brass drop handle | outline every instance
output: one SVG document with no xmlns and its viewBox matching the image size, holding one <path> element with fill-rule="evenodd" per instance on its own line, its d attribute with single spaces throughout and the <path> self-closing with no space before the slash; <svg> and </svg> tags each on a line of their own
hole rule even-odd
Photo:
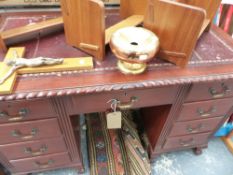
<svg viewBox="0 0 233 175">
<path fill-rule="evenodd" d="M 42 145 L 42 146 L 39 150 L 35 151 L 32 150 L 32 148 L 28 147 L 24 149 L 24 152 L 27 154 L 31 154 L 29 155 L 36 156 L 41 155 L 47 151 L 48 149 L 46 145 Z"/>
<path fill-rule="evenodd" d="M 228 92 L 230 92 L 231 91 L 228 86 L 223 83 L 222 82 L 221 88 L 222 86 L 222 90 L 223 91 L 219 92 L 214 88 L 213 87 L 209 88 L 209 91 L 212 97 L 215 98 L 220 98 L 224 97 L 227 93 Z"/>
<path fill-rule="evenodd" d="M 117 106 L 120 110 L 124 110 L 131 109 L 135 103 L 136 102 L 138 101 L 138 97 L 132 96 L 134 97 L 131 97 L 129 102 L 122 102 L 118 100 L 117 101 Z"/>
<path fill-rule="evenodd" d="M 195 142 L 193 138 L 192 138 L 189 140 L 185 141 L 181 139 L 180 138 L 179 143 L 180 145 L 185 147 L 193 145 Z"/>
<path fill-rule="evenodd" d="M 203 124 L 199 124 L 196 128 L 194 128 L 190 126 L 187 127 L 187 131 L 190 133 L 195 133 L 199 132 L 204 128 L 205 128 Z"/>
<path fill-rule="evenodd" d="M 20 132 L 22 131 L 17 130 L 13 130 L 11 133 L 12 136 L 15 137 L 25 140 L 31 139 L 35 137 L 38 133 L 39 130 L 37 128 L 33 128 L 30 133 L 29 135 L 25 135 Z"/>
<path fill-rule="evenodd" d="M 42 169 L 49 168 L 53 163 L 54 165 L 55 161 L 51 159 L 49 160 L 47 160 L 49 161 L 45 163 L 37 162 L 38 161 L 34 162 L 34 164 L 35 166 Z"/>
<path fill-rule="evenodd" d="M 9 115 L 8 112 L 3 111 L 1 112 L 0 113 L 0 119 L 3 118 L 8 118 L 8 121 L 18 121 L 22 120 L 26 117 L 29 112 L 29 110 L 25 108 L 21 109 L 20 109 L 17 115 Z"/>
<path fill-rule="evenodd" d="M 204 110 L 199 108 L 197 111 L 198 114 L 202 117 L 207 117 L 211 115 L 217 111 L 216 108 L 217 107 L 211 107 L 208 111 L 204 111 Z"/>
</svg>

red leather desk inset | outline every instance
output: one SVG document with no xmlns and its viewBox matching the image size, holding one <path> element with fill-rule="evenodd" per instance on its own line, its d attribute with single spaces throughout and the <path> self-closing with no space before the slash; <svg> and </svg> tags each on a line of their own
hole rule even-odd
<svg viewBox="0 0 233 175">
<path fill-rule="evenodd" d="M 71 116 L 84 113 L 104 111 L 109 108 L 107 101 L 116 98 L 124 104 L 129 104 L 133 108 L 141 108 L 142 117 L 147 134 L 149 138 L 151 158 L 155 158 L 159 153 L 190 148 L 196 148 L 196 152 L 200 153 L 200 149 L 207 146 L 208 140 L 224 121 L 229 116 L 233 113 L 232 107 L 233 101 L 233 41 L 221 31 L 213 26 L 210 32 L 205 34 L 200 38 L 191 60 L 186 68 L 180 68 L 158 58 L 149 64 L 149 69 L 142 75 L 125 75 L 119 72 L 116 67 L 116 59 L 108 48 L 107 57 L 103 63 L 95 63 L 95 69 L 86 71 L 74 71 L 53 73 L 22 75 L 18 77 L 13 94 L 0 96 L 0 128 L 6 128 L 4 133 L 0 132 L 1 137 L 5 137 L 6 141 L 0 143 L 0 161 L 11 171 L 17 174 L 23 174 L 29 172 L 35 172 L 64 167 L 76 167 L 81 171 L 83 170 L 82 159 L 80 152 L 80 140 L 78 134 L 72 130 L 79 123 L 72 121 L 76 118 Z M 66 44 L 63 32 L 19 44 L 17 46 L 26 46 L 28 58 L 39 56 L 54 57 L 73 57 L 86 56 L 86 54 Z M 24 13 L 12 14 L 2 14 L 1 30 L 18 26 L 54 17 L 60 15 L 55 13 Z M 119 16 L 114 12 L 109 12 L 106 19 L 107 27 L 119 21 Z M 18 116 L 22 114 L 19 121 L 10 120 L 13 117 Z M 137 96 L 138 101 L 131 104 L 130 99 Z M 4 58 L 4 53 L 0 53 L 0 59 Z M 6 150 L 13 152 L 6 156 Z M 14 151 L 23 148 L 20 153 Z M 24 166 L 30 162 L 31 166 Z M 60 147 L 54 147 L 59 143 Z M 49 131 L 49 135 L 44 133 Z"/>
</svg>

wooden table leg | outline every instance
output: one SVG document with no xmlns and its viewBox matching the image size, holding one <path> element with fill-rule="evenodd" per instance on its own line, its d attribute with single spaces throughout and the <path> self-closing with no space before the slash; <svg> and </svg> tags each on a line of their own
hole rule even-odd
<svg viewBox="0 0 233 175">
<path fill-rule="evenodd" d="M 233 136 L 233 130 L 229 133 L 231 134 L 226 135 L 228 136 L 222 137 L 222 139 L 223 141 L 228 148 L 231 152 L 233 155 L 233 143 L 231 139 Z"/>
</svg>

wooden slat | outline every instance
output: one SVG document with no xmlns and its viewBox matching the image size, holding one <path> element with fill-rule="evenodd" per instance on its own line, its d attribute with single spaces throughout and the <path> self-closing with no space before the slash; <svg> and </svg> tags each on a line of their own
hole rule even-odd
<svg viewBox="0 0 233 175">
<path fill-rule="evenodd" d="M 185 4 L 167 0 L 158 0 L 152 1 L 148 4 L 147 11 L 144 21 L 144 26 L 155 33 L 159 37 L 160 41 L 160 45 L 161 49 L 159 54 L 161 58 L 165 59 L 177 65 L 182 67 L 186 66 L 190 58 L 192 52 L 195 46 L 203 23 L 205 18 L 205 11 L 202 9 L 197 7 L 186 5 Z"/>
<path fill-rule="evenodd" d="M 4 76 L 10 69 L 10 67 L 6 65 L 5 61 L 9 61 L 9 60 L 14 58 L 14 54 L 17 53 L 18 57 L 23 57 L 25 53 L 25 48 L 23 47 L 17 47 L 15 48 L 10 48 L 7 53 L 5 57 L 5 58 L 4 62 L 0 62 L 0 73 L 1 77 L 5 77 Z M 12 90 L 16 79 L 17 73 L 15 73 L 9 77 L 3 84 L 0 84 L 0 94 L 9 94 Z"/>
<path fill-rule="evenodd" d="M 131 16 L 120 22 L 115 25 L 111 26 L 110 28 L 106 29 L 105 34 L 105 44 L 108 44 L 110 41 L 112 34 L 118 30 L 119 29 L 124 27 L 135 26 L 136 26 L 142 23 L 143 22 L 143 18 L 145 18 L 141 15 L 135 15 Z"/>
<path fill-rule="evenodd" d="M 144 15 L 145 13 L 146 8 L 148 1 L 149 0 L 121 0 L 120 3 L 120 14 L 122 18 L 126 18 L 133 15 Z"/>
<path fill-rule="evenodd" d="M 102 1 L 94 0 L 61 0 L 62 11 L 64 22 L 65 31 L 67 43 L 80 49 L 95 57 L 98 60 L 103 60 L 105 55 L 105 18 L 104 20 L 105 13 L 104 4 Z"/>
<path fill-rule="evenodd" d="M 63 21 L 62 17 L 57 17 L 59 18 L 56 18 L 44 21 L 37 23 L 24 26 L 11 29 L 1 32 L 1 36 L 3 41 L 4 41 L 5 45 L 9 45 L 13 44 L 27 40 L 34 38 L 38 36 L 41 36 L 49 34 L 55 31 L 58 31 L 63 29 Z"/>
</svg>

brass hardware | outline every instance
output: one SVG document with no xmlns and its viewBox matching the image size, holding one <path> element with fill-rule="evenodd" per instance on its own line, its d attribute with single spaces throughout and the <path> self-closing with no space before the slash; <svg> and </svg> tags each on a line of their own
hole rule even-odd
<svg viewBox="0 0 233 175">
<path fill-rule="evenodd" d="M 222 90 L 223 91 L 219 92 L 214 88 L 209 88 L 209 91 L 212 97 L 215 98 L 220 98 L 224 97 L 227 93 L 228 92 L 230 92 L 231 91 L 228 86 L 223 83 L 221 84 Z"/>
<path fill-rule="evenodd" d="M 48 168 L 53 164 L 55 163 L 55 161 L 51 159 L 50 160 L 49 159 L 47 163 L 34 162 L 34 165 L 39 168 L 43 169 Z"/>
<path fill-rule="evenodd" d="M 46 145 L 42 145 L 42 147 L 37 151 L 33 151 L 32 148 L 27 147 L 27 148 L 24 149 L 24 152 L 27 154 L 31 154 L 33 156 L 37 156 L 42 154 L 46 152 L 48 149 Z"/>
<path fill-rule="evenodd" d="M 146 64 L 142 63 L 132 63 L 119 60 L 118 61 L 117 65 L 119 70 L 123 73 L 126 74 L 134 74 L 134 75 L 143 73 L 146 70 L 147 66 Z"/>
<path fill-rule="evenodd" d="M 204 125 L 203 124 L 199 124 L 196 128 L 194 128 L 190 126 L 187 127 L 187 131 L 190 133 L 195 133 L 200 132 L 203 128 L 204 130 Z"/>
<path fill-rule="evenodd" d="M 29 135 L 25 135 L 20 132 L 22 131 L 17 130 L 13 130 L 11 133 L 11 134 L 13 137 L 17 137 L 21 139 L 26 140 L 34 138 L 38 133 L 39 130 L 37 128 L 33 128 L 30 133 Z"/>
<path fill-rule="evenodd" d="M 121 110 L 131 109 L 135 103 L 136 102 L 138 101 L 138 97 L 132 96 L 134 97 L 131 97 L 129 102 L 122 102 L 118 100 L 117 99 L 118 104 L 117 102 L 117 107 Z"/>
<path fill-rule="evenodd" d="M 198 109 L 197 112 L 201 117 L 207 117 L 211 115 L 216 112 L 216 107 L 212 107 L 207 111 L 202 110 L 204 109 Z"/>
<path fill-rule="evenodd" d="M 26 117 L 29 112 L 29 110 L 25 108 L 21 109 L 20 109 L 17 115 L 12 116 L 8 114 L 8 113 L 4 111 L 0 112 L 0 118 L 8 118 L 8 121 L 18 121 L 22 120 Z"/>
<path fill-rule="evenodd" d="M 193 145 L 195 142 L 193 138 L 189 139 L 191 140 L 184 141 L 180 139 L 179 142 L 180 145 L 185 147 Z"/>
</svg>

